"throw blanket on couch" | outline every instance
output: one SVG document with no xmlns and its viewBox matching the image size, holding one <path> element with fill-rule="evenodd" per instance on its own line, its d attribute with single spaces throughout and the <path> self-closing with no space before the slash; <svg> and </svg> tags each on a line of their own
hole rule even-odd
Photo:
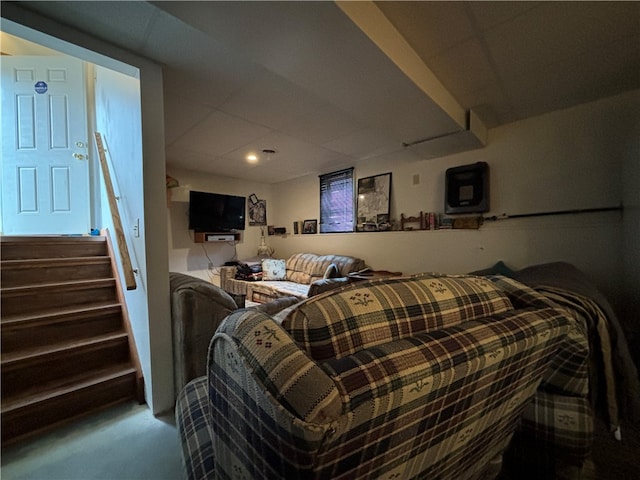
<svg viewBox="0 0 640 480">
<path fill-rule="evenodd" d="M 630 354 L 623 330 L 609 303 L 582 271 L 567 263 L 557 262 L 529 267 L 518 271 L 511 271 L 502 264 L 497 265 L 501 277 L 488 277 L 503 283 L 512 281 L 529 286 L 547 301 L 565 310 L 574 323 L 574 328 L 583 331 L 580 335 L 570 334 L 574 344 L 564 350 L 569 354 L 563 359 L 559 356 L 551 378 L 546 378 L 536 395 L 523 414 L 520 426 L 515 435 L 506 456 L 507 471 L 516 471 L 522 480 L 545 478 L 582 478 L 580 466 L 590 455 L 593 442 L 594 415 L 608 423 L 617 440 L 624 438 L 624 428 L 619 428 L 622 422 L 636 422 L 640 420 L 640 383 L 637 370 Z M 586 371 L 576 368 L 571 359 L 581 350 L 587 355 Z M 559 377 L 565 388 L 559 389 L 554 377 Z M 588 404 L 581 402 L 579 397 L 589 398 Z M 577 428 L 576 418 L 585 423 Z M 493 273 L 485 270 L 484 275 Z"/>
<path fill-rule="evenodd" d="M 598 369 L 591 372 L 592 389 L 597 395 L 595 399 L 599 414 L 606 414 L 612 429 L 620 425 L 621 421 L 640 422 L 640 382 L 637 368 L 632 359 L 622 326 L 608 301 L 583 272 L 572 265 L 564 262 L 556 262 L 532 266 L 512 273 L 511 277 L 533 288 L 559 304 L 573 310 L 576 314 L 585 316 L 589 321 L 594 342 L 594 347 L 600 356 Z"/>
</svg>

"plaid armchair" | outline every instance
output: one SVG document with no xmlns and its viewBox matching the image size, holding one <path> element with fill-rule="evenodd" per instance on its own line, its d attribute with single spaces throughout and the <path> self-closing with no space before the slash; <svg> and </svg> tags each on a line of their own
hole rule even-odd
<svg viewBox="0 0 640 480">
<path fill-rule="evenodd" d="M 188 478 L 281 478 L 292 479 L 415 478 L 461 479 L 494 478 L 500 471 L 502 457 L 521 416 L 570 329 L 570 322 L 563 311 L 548 305 L 514 307 L 510 296 L 490 280 L 471 276 L 422 275 L 355 284 L 325 293 L 289 308 L 272 317 L 259 311 L 239 310 L 226 317 L 216 333 L 209 349 L 207 376 L 191 381 L 177 399 L 176 415 Z"/>
</svg>

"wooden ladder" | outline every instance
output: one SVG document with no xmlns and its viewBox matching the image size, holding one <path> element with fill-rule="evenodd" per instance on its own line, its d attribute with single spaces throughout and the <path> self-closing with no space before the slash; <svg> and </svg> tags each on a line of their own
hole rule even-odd
<svg viewBox="0 0 640 480">
<path fill-rule="evenodd" d="M 0 237 L 1 257 L 0 319 L 1 323 L 1 413 L 2 445 L 9 444 L 118 403 L 133 400 L 144 403 L 143 381 L 109 241 L 104 236 L 86 237 Z"/>
</svg>

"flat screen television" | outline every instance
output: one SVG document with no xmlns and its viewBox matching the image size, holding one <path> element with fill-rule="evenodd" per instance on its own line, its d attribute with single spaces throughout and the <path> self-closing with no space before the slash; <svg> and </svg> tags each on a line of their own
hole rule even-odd
<svg viewBox="0 0 640 480">
<path fill-rule="evenodd" d="M 190 191 L 189 212 L 189 229 L 200 232 L 228 232 L 245 229 L 245 213 L 246 197 L 203 192 L 194 191 Z"/>
</svg>

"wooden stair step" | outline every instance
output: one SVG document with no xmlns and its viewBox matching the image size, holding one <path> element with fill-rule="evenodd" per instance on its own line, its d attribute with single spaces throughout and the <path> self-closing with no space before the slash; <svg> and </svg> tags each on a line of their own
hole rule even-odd
<svg viewBox="0 0 640 480">
<path fill-rule="evenodd" d="M 122 320 L 122 306 L 118 303 L 110 302 L 85 306 L 81 308 L 73 307 L 56 311 L 44 312 L 39 312 L 35 315 L 26 314 L 13 316 L 8 318 L 3 316 L 1 321 L 2 333 L 0 337 L 1 345 L 0 351 L 7 353 L 19 350 L 26 345 L 36 347 L 65 340 L 80 339 L 122 330 L 124 326 Z"/>
<path fill-rule="evenodd" d="M 107 255 L 106 237 L 100 236 L 74 237 L 47 236 L 25 237 L 4 236 L 0 238 L 0 255 L 3 260 L 42 258 L 77 257 L 82 256 L 98 256 Z"/>
<path fill-rule="evenodd" d="M 63 378 L 70 377 L 105 366 L 131 361 L 127 334 L 123 332 L 116 335 L 104 335 L 79 344 L 56 348 L 43 348 L 23 354 L 19 352 L 10 353 L 2 358 L 2 375 L 0 380 L 3 398 L 10 398 L 35 386 Z"/>
<path fill-rule="evenodd" d="M 2 367 L 2 371 L 20 366 L 30 365 L 36 362 L 47 362 L 54 361 L 58 358 L 68 354 L 75 353 L 80 350 L 93 350 L 97 347 L 110 343 L 123 341 L 127 341 L 127 334 L 124 330 L 118 332 L 99 335 L 84 339 L 70 339 L 55 343 L 51 343 L 45 346 L 26 348 L 13 352 L 2 352 L 0 363 Z"/>
<path fill-rule="evenodd" d="M 118 313 L 121 308 L 121 304 L 117 302 L 96 302 L 92 304 L 78 306 L 74 305 L 49 311 L 42 311 L 31 313 L 21 313 L 8 316 L 3 315 L 0 321 L 2 326 L 3 332 L 10 328 L 26 326 L 27 329 L 29 323 L 50 323 L 70 321 L 87 316 L 98 315 L 111 312 Z"/>
<path fill-rule="evenodd" d="M 2 311 L 4 315 L 14 315 L 22 313 L 29 313 L 56 308 L 64 308 L 74 305 L 89 304 L 97 302 L 113 301 L 117 298 L 116 281 L 112 279 L 100 279 L 52 283 L 30 286 L 0 288 Z"/>
<path fill-rule="evenodd" d="M 39 386 L 38 391 L 32 391 L 29 395 L 2 401 L 2 446 L 13 443 L 51 429 L 113 405 L 135 399 L 136 372 L 133 367 L 126 365 L 118 365 L 113 367 L 67 379 L 63 385 L 51 383 Z"/>
<path fill-rule="evenodd" d="M 135 375 L 135 369 L 130 365 L 126 363 L 120 363 L 104 368 L 96 369 L 71 376 L 46 382 L 26 390 L 19 395 L 8 397 L 2 399 L 2 414 L 7 414 L 14 410 L 39 403 L 45 402 L 51 399 L 65 395 L 74 391 L 86 388 L 115 379 L 133 374 Z"/>
<path fill-rule="evenodd" d="M 57 291 L 74 290 L 80 290 L 93 287 L 106 285 L 110 286 L 116 283 L 113 278 L 99 278 L 97 279 L 71 280 L 50 282 L 37 285 L 31 285 L 11 287 L 2 287 L 0 290 L 4 295 L 22 295 L 34 292 L 38 293 L 53 290 Z"/>
<path fill-rule="evenodd" d="M 1 262 L 1 283 L 4 288 L 32 285 L 60 283 L 60 282 L 104 278 L 113 278 L 109 256 L 95 256 L 93 257 L 77 257 L 7 260 Z"/>
</svg>

